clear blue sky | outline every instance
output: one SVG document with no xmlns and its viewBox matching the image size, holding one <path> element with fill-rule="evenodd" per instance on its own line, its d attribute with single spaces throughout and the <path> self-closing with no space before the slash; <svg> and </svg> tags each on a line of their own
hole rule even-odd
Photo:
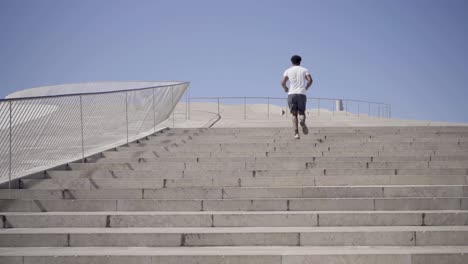
<svg viewBox="0 0 468 264">
<path fill-rule="evenodd" d="M 44 85 L 77 82 L 119 80 L 191 80 L 192 96 L 284 96 L 280 84 L 283 71 L 290 65 L 290 56 L 297 53 L 303 57 L 303 65 L 309 69 L 315 81 L 309 96 L 318 97 L 338 97 L 387 102 L 392 104 L 394 116 L 402 118 L 468 122 L 468 0 L 324 0 L 320 1 L 214 0 L 161 0 L 81 0 L 77 1 L 57 0 L 0 0 L 0 98 L 16 90 Z"/>
</svg>

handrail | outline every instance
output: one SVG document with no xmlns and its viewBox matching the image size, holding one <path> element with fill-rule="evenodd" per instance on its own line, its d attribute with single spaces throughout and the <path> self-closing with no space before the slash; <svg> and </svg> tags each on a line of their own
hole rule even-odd
<svg viewBox="0 0 468 264">
<path fill-rule="evenodd" d="M 288 98 L 280 97 L 190 97 L 190 99 L 201 100 L 205 100 L 226 99 L 245 99 L 243 98 L 252 99 L 266 99 L 281 100 L 286 99 Z M 353 99 L 336 98 L 316 97 L 307 97 L 308 101 L 309 99 L 332 100 L 339 100 L 356 102 L 367 103 L 377 104 L 388 105 L 387 103 L 380 102 L 368 101 Z"/>
<path fill-rule="evenodd" d="M 0 183 L 6 182 L 6 176 L 10 187 L 13 179 L 39 172 L 70 162 L 80 160 L 85 163 L 87 157 L 111 148 L 125 144 L 149 135 L 155 132 L 159 124 L 168 118 L 187 89 L 189 82 L 163 82 L 159 85 L 153 85 L 157 82 L 146 82 L 149 87 L 140 87 L 144 82 L 100 82 L 91 84 L 93 89 L 106 89 L 110 87 L 139 86 L 139 88 L 42 96 L 10 98 L 0 100 Z M 69 84 L 60 86 L 70 90 L 85 84 Z M 45 86 L 41 92 L 48 91 L 52 86 Z M 23 94 L 29 94 L 27 89 Z"/>
<path fill-rule="evenodd" d="M 318 104 L 317 111 L 320 116 L 320 101 L 332 101 L 340 103 L 343 109 L 338 110 L 348 113 L 353 110 L 349 107 L 348 108 L 348 103 L 352 103 L 357 104 L 357 116 L 362 115 L 364 111 L 361 112 L 360 105 L 363 104 L 368 104 L 368 110 L 367 112 L 368 116 L 375 116 L 379 118 L 391 118 L 391 105 L 386 103 L 369 101 L 353 99 L 333 98 L 307 97 L 308 101 L 317 100 Z M 247 119 L 247 111 L 246 109 L 247 99 L 260 100 L 267 100 L 268 110 L 270 105 L 270 100 L 285 100 L 288 98 L 282 97 L 247 97 L 189 97 L 188 102 L 189 106 L 192 100 L 216 100 L 218 107 L 218 114 L 220 114 L 220 100 L 243 100 L 244 108 L 244 119 Z M 332 113 L 337 111 L 335 104 Z M 372 106 L 377 106 L 376 108 L 372 109 Z M 267 115 L 269 119 L 269 109 Z M 372 112 L 373 109 L 375 113 Z M 187 108 L 190 109 L 190 106 Z M 342 104 L 344 101 L 344 105 Z"/>
<path fill-rule="evenodd" d="M 23 100 L 42 99 L 51 98 L 64 97 L 77 96 L 94 95 L 107 94 L 123 92 L 137 91 L 150 89 L 155 88 L 161 88 L 170 87 L 176 85 L 189 85 L 190 83 L 191 82 L 187 82 L 183 81 L 185 82 L 175 82 L 175 84 L 171 84 L 154 86 L 144 87 L 140 88 L 122 89 L 110 91 L 98 92 L 77 93 L 65 94 L 52 95 L 44 96 L 20 97 L 16 98 L 5 98 L 1 99 L 0 97 L 0 102 L 7 101 L 18 101 Z M 106 82 L 96 82 L 104 84 Z M 136 84 L 139 81 L 135 81 Z M 42 87 L 38 87 L 36 88 L 40 88 Z M 123 83 L 125 82 L 120 82 Z M 132 82 L 127 82 L 130 83 Z M 85 84 L 87 83 L 82 83 Z"/>
<path fill-rule="evenodd" d="M 215 115 L 216 115 L 216 120 L 214 120 L 210 125 L 209 123 L 208 128 L 210 128 L 214 126 L 221 118 L 221 115 L 213 112 L 209 112 L 207 113 L 211 113 Z M 208 123 L 212 120 L 211 118 Z"/>
</svg>

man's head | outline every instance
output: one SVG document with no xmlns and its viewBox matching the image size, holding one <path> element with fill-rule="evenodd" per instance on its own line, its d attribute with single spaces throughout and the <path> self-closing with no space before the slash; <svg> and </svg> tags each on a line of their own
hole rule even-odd
<svg viewBox="0 0 468 264">
<path fill-rule="evenodd" d="M 293 65 L 299 66 L 301 62 L 302 59 L 301 58 L 299 55 L 295 55 L 291 57 L 291 61 Z"/>
</svg>

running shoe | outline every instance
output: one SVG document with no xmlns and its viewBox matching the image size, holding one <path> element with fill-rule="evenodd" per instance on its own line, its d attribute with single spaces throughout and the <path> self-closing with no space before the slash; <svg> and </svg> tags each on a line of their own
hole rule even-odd
<svg viewBox="0 0 468 264">
<path fill-rule="evenodd" d="M 307 127 L 305 122 L 301 121 L 303 122 L 300 122 L 300 126 L 301 124 L 303 134 L 306 135 L 309 133 L 308 127 Z"/>
</svg>

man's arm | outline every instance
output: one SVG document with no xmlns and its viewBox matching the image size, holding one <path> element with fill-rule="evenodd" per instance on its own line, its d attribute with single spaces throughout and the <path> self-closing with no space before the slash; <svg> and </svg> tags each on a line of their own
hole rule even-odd
<svg viewBox="0 0 468 264">
<path fill-rule="evenodd" d="M 306 74 L 305 79 L 306 77 L 307 82 L 306 89 L 307 91 L 312 84 L 313 82 L 313 80 L 310 74 Z"/>
<path fill-rule="evenodd" d="M 289 89 L 286 85 L 287 81 L 289 80 L 288 77 L 289 76 L 284 76 L 284 77 L 281 84 L 285 92 L 288 92 L 289 90 Z"/>
</svg>

